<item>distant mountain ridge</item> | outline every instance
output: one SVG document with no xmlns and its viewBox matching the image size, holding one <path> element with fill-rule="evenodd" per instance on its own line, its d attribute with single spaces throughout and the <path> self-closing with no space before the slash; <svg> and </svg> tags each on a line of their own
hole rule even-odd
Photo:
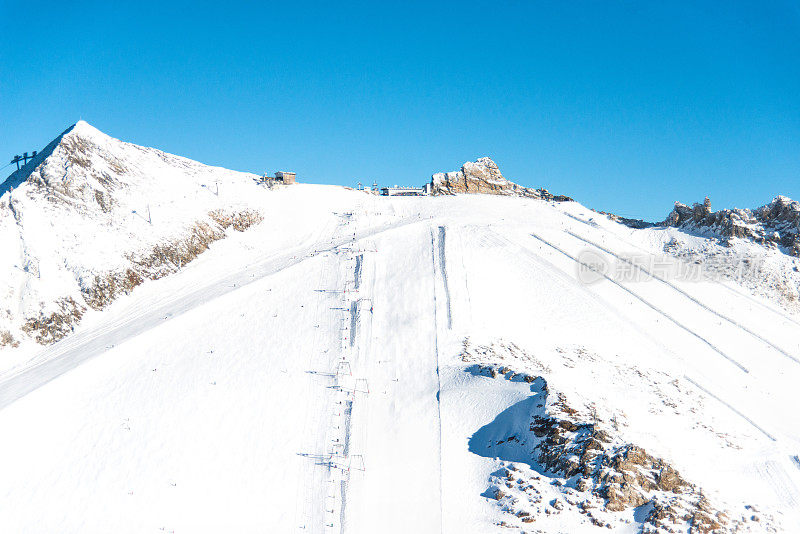
<svg viewBox="0 0 800 534">
<path fill-rule="evenodd" d="M 782 247 L 792 256 L 800 257 L 800 203 L 783 196 L 778 196 L 770 203 L 755 209 L 727 209 L 716 211 L 711 211 L 711 203 L 708 197 L 701 203 L 695 203 L 692 207 L 676 202 L 673 210 L 662 225 L 698 231 L 709 231 L 726 241 L 732 238 L 741 238 L 750 239 L 759 244 L 769 244 Z"/>
<path fill-rule="evenodd" d="M 673 209 L 664 221 L 655 223 L 642 220 L 622 217 L 612 213 L 598 212 L 615 221 L 635 229 L 640 229 L 659 226 L 680 228 L 688 231 L 709 234 L 719 239 L 724 244 L 730 244 L 733 238 L 747 239 L 762 245 L 780 247 L 788 254 L 795 257 L 800 257 L 800 203 L 784 196 L 777 196 L 770 203 L 754 209 L 725 209 L 712 212 L 710 199 L 706 197 L 704 201 L 690 206 L 676 201 Z"/>
<path fill-rule="evenodd" d="M 88 309 L 99 310 L 142 283 L 175 272 L 225 236 L 228 229 L 243 231 L 264 218 L 258 207 L 249 201 L 265 191 L 257 184 L 259 176 L 205 165 L 185 158 L 113 139 L 81 120 L 57 136 L 29 162 L 0 183 L 0 245 L 6 252 L 0 260 L 0 269 L 9 274 L 0 285 L 0 346 L 17 346 L 22 338 L 48 344 L 69 335 Z M 654 224 L 607 214 L 611 219 L 634 228 L 668 226 L 717 236 L 724 244 L 737 237 L 776 247 L 800 257 L 800 203 L 780 196 L 771 203 L 755 210 L 724 210 L 712 213 L 709 201 L 691 207 L 678 203 L 664 222 Z M 459 171 L 432 174 L 430 191 L 435 195 L 484 194 L 563 202 L 573 201 L 570 197 L 521 186 L 505 178 L 491 157 L 464 163 Z"/>
</svg>

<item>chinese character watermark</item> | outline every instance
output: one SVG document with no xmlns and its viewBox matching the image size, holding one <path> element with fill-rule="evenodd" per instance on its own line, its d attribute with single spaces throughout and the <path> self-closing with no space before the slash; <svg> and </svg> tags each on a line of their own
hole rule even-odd
<svg viewBox="0 0 800 534">
<path fill-rule="evenodd" d="M 584 249 L 576 256 L 577 268 L 577 279 L 584 284 L 593 284 L 606 279 L 619 283 L 646 282 L 654 279 L 663 281 L 674 280 L 689 282 L 713 281 L 724 279 L 740 280 L 760 276 L 763 268 L 763 259 L 736 255 L 712 255 L 686 260 L 667 255 L 615 255 L 605 254 L 589 249 Z"/>
</svg>

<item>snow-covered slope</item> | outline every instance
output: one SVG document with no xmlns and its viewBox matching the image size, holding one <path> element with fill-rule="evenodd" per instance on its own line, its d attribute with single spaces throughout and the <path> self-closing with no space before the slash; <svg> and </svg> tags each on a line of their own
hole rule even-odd
<svg viewBox="0 0 800 534">
<path fill-rule="evenodd" d="M 21 355 L 0 376 L 0 532 L 468 532 L 627 533 L 650 532 L 796 532 L 800 522 L 800 419 L 793 413 L 800 374 L 800 316 L 730 276 L 685 276 L 680 263 L 661 270 L 666 245 L 676 242 L 700 255 L 708 239 L 673 228 L 634 230 L 597 215 L 578 203 L 483 195 L 411 198 L 381 197 L 331 186 L 297 185 L 274 191 L 253 188 L 233 173 L 215 203 L 190 212 L 196 218 L 213 209 L 258 211 L 265 220 L 243 232 L 233 232 L 172 275 L 145 282 L 83 318 L 65 338 L 46 348 L 0 352 Z M 790 268 L 795 258 L 762 248 L 747 249 L 748 258 Z M 134 234 L 138 221 L 120 225 L 150 246 L 146 233 Z M 75 246 L 93 250 L 83 237 L 74 237 Z"/>
<path fill-rule="evenodd" d="M 87 311 L 101 309 L 120 294 L 127 293 L 144 280 L 158 278 L 177 269 L 203 251 L 209 243 L 224 236 L 226 227 L 243 229 L 262 217 L 252 207 L 252 199 L 262 192 L 251 175 L 210 167 L 153 149 L 140 147 L 113 139 L 81 121 L 58 137 L 21 170 L 13 174 L 0 186 L 0 264 L 0 272 L 5 273 L 0 284 L 0 346 L 10 346 L 31 340 L 47 344 L 68 334 Z"/>
</svg>

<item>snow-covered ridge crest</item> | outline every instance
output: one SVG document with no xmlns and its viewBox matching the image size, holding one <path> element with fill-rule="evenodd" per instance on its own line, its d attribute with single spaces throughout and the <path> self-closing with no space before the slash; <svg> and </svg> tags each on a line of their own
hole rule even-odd
<svg viewBox="0 0 800 534">
<path fill-rule="evenodd" d="M 63 137 L 71 132 L 81 123 L 89 125 L 83 121 L 79 121 L 79 123 L 74 124 L 68 128 L 52 141 L 34 157 L 20 168 L 4 179 L 0 183 L 0 198 L 9 191 L 23 183 L 30 175 L 33 169 L 37 168 L 53 151 L 60 143 Z"/>
<path fill-rule="evenodd" d="M 673 209 L 664 221 L 656 223 L 622 217 L 612 213 L 600 212 L 612 220 L 636 229 L 656 227 L 672 227 L 718 238 L 723 245 L 730 245 L 733 238 L 748 239 L 758 244 L 777 247 L 792 256 L 800 257 L 800 203 L 787 197 L 778 195 L 770 203 L 754 209 L 725 209 L 712 212 L 710 199 L 706 197 L 704 201 L 690 206 L 676 201 Z"/>
<path fill-rule="evenodd" d="M 0 184 L 0 245 L 6 253 L 0 260 L 0 270 L 7 274 L 0 284 L 0 346 L 16 346 L 20 340 L 32 339 L 44 344 L 57 340 L 71 331 L 87 309 L 100 309 L 146 280 L 162 277 L 195 258 L 214 241 L 224 237 L 227 227 L 242 230 L 262 217 L 247 201 L 258 188 L 251 175 L 209 166 L 157 150 L 126 143 L 105 134 L 81 120 L 49 143 L 35 158 Z"/>
</svg>

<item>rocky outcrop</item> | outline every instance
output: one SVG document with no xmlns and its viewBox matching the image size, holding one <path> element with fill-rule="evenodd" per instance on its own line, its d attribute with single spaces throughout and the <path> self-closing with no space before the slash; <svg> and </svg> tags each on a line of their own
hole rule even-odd
<svg viewBox="0 0 800 534">
<path fill-rule="evenodd" d="M 0 333 L 0 348 L 6 346 L 16 347 L 19 346 L 19 341 L 18 343 L 10 332 L 6 330 L 2 330 Z"/>
<path fill-rule="evenodd" d="M 599 211 L 611 220 L 635 229 L 640 229 L 658 226 L 665 227 L 674 227 L 711 234 L 719 238 L 723 244 L 729 245 L 732 238 L 749 239 L 760 244 L 770 246 L 779 246 L 790 255 L 800 258 L 800 203 L 783 196 L 778 196 L 770 203 L 755 209 L 728 209 L 712 212 L 710 199 L 706 197 L 703 203 L 696 203 L 690 206 L 676 201 L 673 211 L 661 223 L 653 223 L 642 220 L 622 217 L 611 213 Z"/>
<path fill-rule="evenodd" d="M 59 300 L 56 304 L 57 310 L 50 313 L 42 313 L 37 317 L 27 319 L 21 330 L 34 338 L 37 343 L 44 345 L 53 343 L 61 339 L 73 331 L 75 327 L 80 321 L 87 308 L 70 297 L 66 297 Z"/>
<path fill-rule="evenodd" d="M 696 203 L 690 207 L 677 201 L 673 210 L 661 225 L 714 233 L 726 243 L 732 238 L 741 238 L 750 239 L 757 243 L 782 247 L 792 256 L 800 257 L 800 203 L 779 195 L 770 203 L 754 210 L 746 209 L 728 209 L 712 212 L 710 199 L 706 197 L 703 203 Z"/>
<path fill-rule="evenodd" d="M 528 420 L 510 422 L 506 419 L 491 432 L 481 429 L 469 443 L 472 451 L 500 461 L 500 468 L 489 476 L 489 486 L 483 495 L 492 500 L 506 513 L 506 520 L 497 525 L 513 528 L 524 528 L 528 523 L 561 524 L 557 516 L 572 515 L 568 523 L 585 522 L 590 532 L 594 526 L 606 530 L 622 526 L 632 532 L 628 516 L 621 513 L 635 509 L 638 513 L 636 532 L 641 534 L 702 533 L 733 534 L 737 532 L 775 532 L 774 518 L 766 516 L 755 518 L 744 509 L 738 518 L 708 499 L 701 488 L 685 479 L 669 462 L 622 438 L 615 423 L 604 421 L 593 408 L 580 410 L 570 405 L 564 394 L 553 390 L 545 378 L 526 373 L 525 368 L 547 369 L 517 345 L 498 343 L 486 346 L 476 346 L 465 340 L 461 360 L 470 365 L 465 369 L 472 374 L 530 384 L 532 395 Z M 477 443 L 476 435 L 488 440 Z"/>
<path fill-rule="evenodd" d="M 432 193 L 436 195 L 447 195 L 469 193 L 515 196 L 556 201 L 571 201 L 571 198 L 561 195 L 553 195 L 545 189 L 534 189 L 526 188 L 508 180 L 503 176 L 495 162 L 486 156 L 473 162 L 464 163 L 460 171 L 433 174 L 431 182 Z"/>
</svg>

